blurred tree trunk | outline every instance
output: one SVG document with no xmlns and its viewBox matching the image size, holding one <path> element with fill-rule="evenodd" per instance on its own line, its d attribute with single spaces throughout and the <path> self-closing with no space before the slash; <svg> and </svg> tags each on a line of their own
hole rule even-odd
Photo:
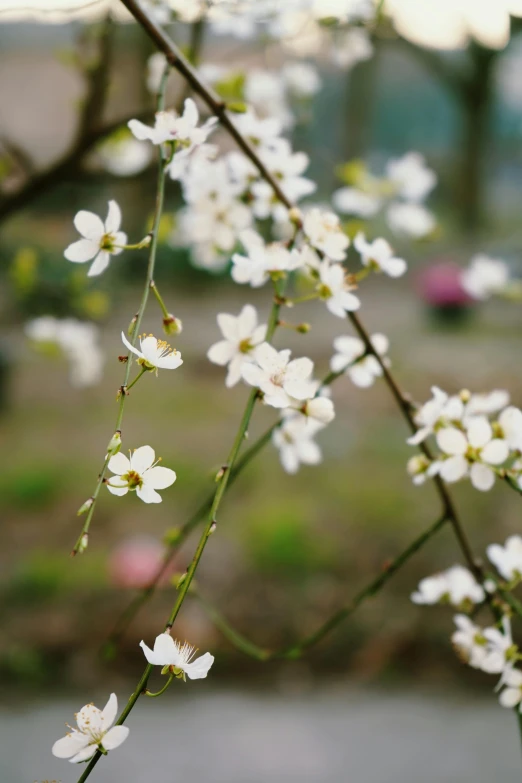
<svg viewBox="0 0 522 783">
<path fill-rule="evenodd" d="M 462 97 L 463 124 L 461 140 L 460 170 L 457 197 L 463 228 L 470 233 L 476 231 L 482 224 L 485 218 L 486 207 L 485 202 L 484 171 L 489 155 L 491 107 L 493 93 L 492 86 L 493 67 L 498 55 L 497 51 L 484 48 L 476 44 L 471 44 L 469 51 L 472 66 L 469 77 L 465 82 Z"/>
<path fill-rule="evenodd" d="M 370 59 L 359 63 L 349 71 L 347 83 L 347 92 L 344 127 L 345 131 L 341 152 L 343 162 L 355 158 L 364 158 L 370 146 L 375 94 L 378 79 L 379 59 L 379 43 L 377 39 L 374 43 L 375 50 L 374 54 Z"/>
</svg>

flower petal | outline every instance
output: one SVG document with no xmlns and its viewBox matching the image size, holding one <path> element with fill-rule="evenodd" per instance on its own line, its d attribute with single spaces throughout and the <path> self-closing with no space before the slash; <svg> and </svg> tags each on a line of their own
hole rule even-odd
<svg viewBox="0 0 522 783">
<path fill-rule="evenodd" d="M 239 343 L 240 340 L 238 324 L 238 318 L 228 313 L 220 313 L 217 317 L 218 325 L 225 339 L 233 343 Z"/>
<path fill-rule="evenodd" d="M 119 452 L 111 457 L 108 463 L 108 469 L 113 473 L 119 476 L 127 473 L 131 469 L 131 465 L 130 461 L 126 455 L 121 452 Z"/>
<path fill-rule="evenodd" d="M 214 661 L 214 657 L 208 652 L 198 658 L 190 664 L 186 664 L 183 668 L 188 677 L 193 680 L 205 678 Z"/>
<path fill-rule="evenodd" d="M 507 688 L 500 693 L 499 701 L 502 706 L 508 708 L 514 708 L 518 704 L 519 704 L 522 698 L 522 691 L 518 688 Z"/>
<path fill-rule="evenodd" d="M 148 504 L 153 503 L 161 503 L 162 501 L 161 495 L 155 491 L 152 487 L 143 484 L 142 487 L 137 487 L 136 492 L 137 496 L 144 502 Z"/>
<path fill-rule="evenodd" d="M 456 482 L 463 478 L 467 474 L 468 464 L 465 458 L 460 455 L 456 455 L 440 463 L 439 474 L 443 480 L 451 483 Z"/>
<path fill-rule="evenodd" d="M 109 491 L 112 494 L 116 496 L 123 496 L 128 493 L 129 489 L 128 490 L 128 486 L 120 487 L 115 486 L 110 484 L 111 483 L 107 483 L 106 486 Z"/>
<path fill-rule="evenodd" d="M 144 473 L 144 483 L 151 488 L 156 490 L 165 489 L 172 485 L 176 480 L 176 472 L 166 467 L 159 466 L 151 468 Z"/>
<path fill-rule="evenodd" d="M 462 455 L 466 453 L 468 446 L 468 442 L 465 435 L 459 430 L 453 427 L 450 427 L 439 430 L 436 437 L 437 443 L 440 448 L 445 454 L 452 455 Z"/>
<path fill-rule="evenodd" d="M 493 487 L 495 480 L 495 474 L 491 468 L 486 465 L 479 463 L 475 463 L 471 466 L 470 473 L 470 479 L 472 484 L 477 490 L 484 491 L 488 491 Z"/>
<path fill-rule="evenodd" d="M 123 330 L 121 334 L 121 335 L 123 343 L 128 349 L 130 351 L 140 357 L 142 356 L 141 352 L 130 343 L 123 332 Z"/>
<path fill-rule="evenodd" d="M 109 251 L 101 250 L 96 257 L 88 271 L 87 276 L 90 277 L 98 276 L 103 273 L 108 266 L 111 258 Z"/>
<path fill-rule="evenodd" d="M 127 738 L 129 734 L 129 728 L 125 726 L 114 726 L 104 735 L 102 742 L 103 748 L 108 751 L 116 748 L 122 744 Z"/>
<path fill-rule="evenodd" d="M 99 244 L 89 239 L 81 239 L 71 244 L 65 249 L 64 254 L 65 258 L 70 261 L 76 263 L 84 263 L 94 258 L 99 251 Z"/>
<path fill-rule="evenodd" d="M 55 742 L 52 748 L 52 753 L 55 757 L 63 759 L 71 758 L 86 747 L 90 741 L 90 737 L 82 733 L 75 731 L 73 732 Z"/>
<path fill-rule="evenodd" d="M 483 448 L 492 438 L 492 429 L 490 423 L 485 416 L 473 418 L 467 428 L 468 439 L 470 444 L 473 448 Z"/>
<path fill-rule="evenodd" d="M 135 450 L 131 455 L 130 462 L 131 469 L 141 475 L 152 466 L 155 460 L 155 453 L 151 446 L 142 446 Z"/>
<path fill-rule="evenodd" d="M 499 465 L 506 461 L 509 455 L 509 446 L 506 440 L 498 439 L 493 439 L 484 447 L 481 453 L 481 457 L 484 462 L 494 465 Z"/>
<path fill-rule="evenodd" d="M 99 216 L 89 211 L 81 210 L 76 215 L 74 219 L 74 224 L 77 230 L 82 236 L 99 244 L 105 232 L 104 224 L 103 223 Z"/>
<path fill-rule="evenodd" d="M 241 311 L 237 319 L 237 328 L 239 339 L 242 340 L 251 337 L 257 326 L 257 311 L 252 305 L 246 304 Z"/>
<path fill-rule="evenodd" d="M 79 730 L 90 735 L 95 734 L 100 734 L 103 730 L 102 711 L 92 704 L 87 704 L 75 715 Z"/>
<path fill-rule="evenodd" d="M 105 232 L 112 234 L 118 232 L 121 224 L 121 211 L 119 206 L 116 201 L 110 200 L 108 204 L 108 212 L 107 217 L 105 223 Z"/>
<path fill-rule="evenodd" d="M 99 746 L 95 743 L 92 743 L 78 753 L 73 757 L 70 760 L 71 763 L 78 763 L 90 760 L 97 750 Z"/>
<path fill-rule="evenodd" d="M 146 125 L 139 120 L 131 119 L 127 124 L 133 135 L 140 141 L 145 140 L 151 140 L 153 133 L 153 129 L 149 126 Z"/>
<path fill-rule="evenodd" d="M 146 658 L 149 663 L 161 666 L 177 664 L 178 658 L 177 648 L 170 634 L 162 633 L 156 637 L 153 651 L 142 641 L 140 643 Z"/>
<path fill-rule="evenodd" d="M 230 342 L 226 340 L 223 340 L 211 346 L 207 353 L 207 357 L 212 363 L 223 366 L 229 363 L 233 357 L 236 351 L 235 346 Z"/>
<path fill-rule="evenodd" d="M 109 699 L 102 712 L 102 716 L 104 727 L 106 731 L 112 726 L 116 718 L 117 713 L 118 709 L 118 704 L 116 694 L 112 693 L 109 698 Z"/>
</svg>

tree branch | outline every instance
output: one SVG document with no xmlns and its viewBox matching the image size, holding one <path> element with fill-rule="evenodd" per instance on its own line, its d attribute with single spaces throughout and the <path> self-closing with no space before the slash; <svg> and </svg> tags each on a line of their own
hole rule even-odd
<svg viewBox="0 0 522 783">
<path fill-rule="evenodd" d="M 383 568 L 382 573 L 375 578 L 355 595 L 350 602 L 336 612 L 313 633 L 291 646 L 272 651 L 257 646 L 232 627 L 219 611 L 205 598 L 197 592 L 194 595 L 205 609 L 209 617 L 233 646 L 247 655 L 261 661 L 266 661 L 276 659 L 299 659 L 305 651 L 315 645 L 335 629 L 338 625 L 349 617 L 364 603 L 369 599 L 374 597 L 387 583 L 444 525 L 447 521 L 446 516 L 442 516 L 428 527 L 423 533 L 412 541 L 394 560 Z"/>
</svg>

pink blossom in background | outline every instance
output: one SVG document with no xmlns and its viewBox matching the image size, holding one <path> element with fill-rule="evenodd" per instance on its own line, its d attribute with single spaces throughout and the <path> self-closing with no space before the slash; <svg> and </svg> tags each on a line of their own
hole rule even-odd
<svg viewBox="0 0 522 783">
<path fill-rule="evenodd" d="M 417 290 L 422 299 L 431 306 L 440 308 L 449 307 L 453 308 L 468 306 L 472 301 L 463 288 L 461 282 L 462 269 L 451 261 L 436 262 L 420 273 L 417 279 Z"/>
<path fill-rule="evenodd" d="M 146 536 L 136 536 L 126 540 L 112 551 L 108 562 L 109 580 L 115 586 L 125 588 L 143 588 L 149 585 L 154 579 L 163 561 L 165 547 L 154 538 Z M 175 570 L 175 565 L 171 564 L 162 578 L 159 584 L 165 586 Z"/>
</svg>

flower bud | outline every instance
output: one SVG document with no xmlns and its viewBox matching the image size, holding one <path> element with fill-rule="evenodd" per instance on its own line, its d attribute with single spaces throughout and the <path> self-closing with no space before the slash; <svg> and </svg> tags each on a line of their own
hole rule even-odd
<svg viewBox="0 0 522 783">
<path fill-rule="evenodd" d="M 139 242 L 137 247 L 141 249 L 149 246 L 152 240 L 152 235 L 149 233 Z"/>
<path fill-rule="evenodd" d="M 297 226 L 301 226 L 303 221 L 303 214 L 299 208 L 294 207 L 289 210 L 288 216 L 290 220 L 293 224 Z"/>
<path fill-rule="evenodd" d="M 86 532 L 81 538 L 79 545 L 78 543 L 77 551 L 80 555 L 81 554 L 87 549 L 88 545 L 88 535 Z"/>
<path fill-rule="evenodd" d="M 183 328 L 182 321 L 169 313 L 163 320 L 163 328 L 164 332 L 168 335 L 173 334 L 180 334 Z"/>
<path fill-rule="evenodd" d="M 108 444 L 107 449 L 107 455 L 112 456 L 116 454 L 120 451 L 121 447 L 121 431 L 117 430 L 114 434 Z"/>
<path fill-rule="evenodd" d="M 469 401 L 471 397 L 471 393 L 468 389 L 464 389 L 460 391 L 459 396 L 462 402 L 465 403 L 469 402 Z"/>
<path fill-rule="evenodd" d="M 299 333 L 304 334 L 308 333 L 311 329 L 311 325 L 308 323 L 302 323 L 297 325 L 296 330 Z"/>
<path fill-rule="evenodd" d="M 172 582 L 176 589 L 178 590 L 181 588 L 185 581 L 187 577 L 187 572 L 184 572 L 184 573 L 180 575 L 179 573 L 174 575 L 172 578 Z"/>
<path fill-rule="evenodd" d="M 132 319 L 129 325 L 127 332 L 128 336 L 131 337 L 133 336 L 137 321 L 137 315 L 135 315 Z"/>
<path fill-rule="evenodd" d="M 80 516 L 87 512 L 91 507 L 93 505 L 94 501 L 92 497 L 91 497 L 86 500 L 78 510 L 77 512 L 77 516 Z"/>
</svg>

